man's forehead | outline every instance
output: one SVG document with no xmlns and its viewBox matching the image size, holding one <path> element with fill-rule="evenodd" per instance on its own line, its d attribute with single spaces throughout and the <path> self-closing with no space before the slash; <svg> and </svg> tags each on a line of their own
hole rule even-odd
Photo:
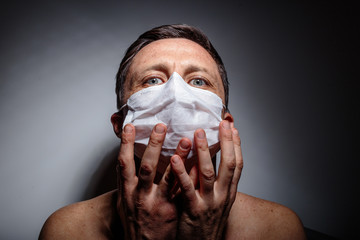
<svg viewBox="0 0 360 240">
<path fill-rule="evenodd" d="M 133 62 L 140 58 L 144 61 L 150 61 L 154 58 L 160 58 L 164 54 L 171 54 L 177 57 L 181 57 L 192 58 L 208 62 L 217 65 L 212 57 L 202 46 L 195 42 L 187 39 L 181 38 L 171 38 L 169 39 L 163 39 L 155 41 L 147 45 L 140 50 L 135 56 Z M 147 58 L 141 58 L 144 54 Z M 179 60 L 184 60 L 180 58 Z"/>
</svg>

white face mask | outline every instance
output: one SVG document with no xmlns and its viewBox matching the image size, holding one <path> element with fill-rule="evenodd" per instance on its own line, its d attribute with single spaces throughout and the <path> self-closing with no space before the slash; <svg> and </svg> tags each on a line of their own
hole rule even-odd
<svg viewBox="0 0 360 240">
<path fill-rule="evenodd" d="M 134 93 L 123 107 L 127 106 L 128 111 L 122 127 L 129 123 L 133 124 L 136 128 L 135 149 L 135 155 L 141 159 L 149 140 L 150 135 L 153 128 L 157 123 L 164 123 L 167 127 L 167 131 L 165 140 L 163 144 L 158 169 L 166 167 L 170 158 L 175 152 L 177 146 L 181 138 L 186 137 L 190 139 L 194 146 L 194 131 L 199 128 L 205 129 L 208 145 L 213 157 L 219 149 L 219 139 L 218 132 L 223 106 L 222 99 L 214 93 L 206 90 L 190 86 L 186 83 L 178 73 L 174 72 L 166 83 L 149 87 Z M 195 154 L 193 146 L 187 158 L 192 158 Z"/>
</svg>

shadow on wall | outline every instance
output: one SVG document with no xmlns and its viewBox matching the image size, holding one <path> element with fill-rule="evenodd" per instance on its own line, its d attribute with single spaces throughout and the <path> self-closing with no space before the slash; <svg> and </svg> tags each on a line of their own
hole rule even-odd
<svg viewBox="0 0 360 240">
<path fill-rule="evenodd" d="M 100 195 L 106 192 L 113 190 L 117 188 L 116 177 L 116 165 L 119 147 L 117 146 L 107 153 L 104 157 L 99 165 L 98 169 L 94 172 L 88 185 L 81 198 L 82 200 L 86 200 Z"/>
</svg>

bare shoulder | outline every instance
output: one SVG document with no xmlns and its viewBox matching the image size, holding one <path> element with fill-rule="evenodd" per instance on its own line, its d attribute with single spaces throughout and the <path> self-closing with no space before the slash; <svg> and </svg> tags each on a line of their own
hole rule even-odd
<svg viewBox="0 0 360 240">
<path fill-rule="evenodd" d="M 290 209 L 282 205 L 272 202 L 254 197 L 242 193 L 238 193 L 229 216 L 227 229 L 226 230 L 226 239 L 306 239 L 302 223 L 298 216 Z"/>
<path fill-rule="evenodd" d="M 104 194 L 92 199 L 72 204 L 62 208 L 53 213 L 45 222 L 40 233 L 39 239 L 93 239 L 109 239 L 111 224 L 114 217 L 114 210 L 113 203 L 117 193 L 113 191 Z"/>
</svg>

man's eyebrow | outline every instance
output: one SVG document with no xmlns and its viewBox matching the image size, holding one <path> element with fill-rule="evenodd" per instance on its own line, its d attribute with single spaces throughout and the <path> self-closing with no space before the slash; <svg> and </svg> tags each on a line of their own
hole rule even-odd
<svg viewBox="0 0 360 240">
<path fill-rule="evenodd" d="M 168 66 L 166 64 L 162 63 L 158 63 L 158 64 L 153 65 L 145 69 L 145 71 L 154 70 L 162 71 L 166 72 L 168 70 Z"/>
<path fill-rule="evenodd" d="M 215 73 L 210 69 L 206 67 L 201 66 L 192 64 L 188 64 L 190 65 L 186 66 L 185 73 L 185 75 L 188 74 L 196 72 L 203 73 L 205 73 L 211 77 L 212 78 L 208 80 L 215 79 L 216 79 L 217 76 L 213 74 Z"/>
<path fill-rule="evenodd" d="M 188 74 L 194 72 L 206 72 L 206 73 L 210 74 L 210 73 L 208 69 L 204 67 L 198 66 L 192 64 L 187 66 L 186 65 L 186 69 L 185 74 Z"/>
<path fill-rule="evenodd" d="M 203 72 L 210 73 L 208 69 L 204 67 L 199 66 L 192 64 L 188 64 L 190 65 L 186 66 L 185 74 L 191 73 L 194 72 Z M 166 72 L 168 71 L 169 67 L 167 64 L 163 63 L 160 63 L 153 65 L 145 69 L 145 71 L 156 70 Z"/>
</svg>

